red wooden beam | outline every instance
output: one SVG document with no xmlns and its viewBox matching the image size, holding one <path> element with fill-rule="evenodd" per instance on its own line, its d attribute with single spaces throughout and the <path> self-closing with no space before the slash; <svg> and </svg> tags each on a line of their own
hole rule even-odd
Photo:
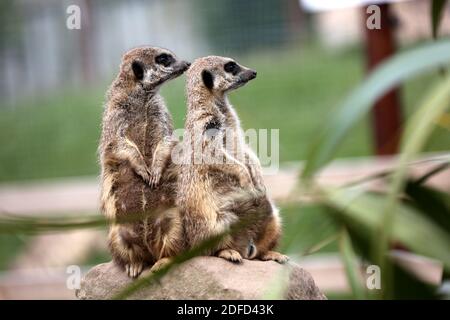
<svg viewBox="0 0 450 320">
<path fill-rule="evenodd" d="M 400 103 L 399 88 L 394 88 L 384 96 L 378 100 L 373 107 L 372 118 L 372 124 L 375 146 L 376 155 L 388 155 L 396 153 L 398 149 L 401 130 L 402 115 Z M 389 13 L 390 4 L 379 4 L 381 14 L 380 18 L 381 22 L 381 29 L 368 29 L 366 25 L 367 18 L 372 14 L 367 14 L 366 6 L 364 9 L 364 26 L 366 37 L 367 67 L 369 72 L 373 69 L 381 62 L 395 53 L 395 42 L 393 32 L 393 20 Z"/>
</svg>

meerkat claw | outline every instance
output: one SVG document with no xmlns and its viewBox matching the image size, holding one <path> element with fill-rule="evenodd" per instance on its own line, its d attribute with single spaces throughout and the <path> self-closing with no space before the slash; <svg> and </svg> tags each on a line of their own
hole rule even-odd
<svg viewBox="0 0 450 320">
<path fill-rule="evenodd" d="M 241 254 L 235 250 L 229 249 L 224 249 L 226 250 L 222 250 L 218 253 L 218 257 L 219 257 L 232 262 L 235 263 L 242 263 L 243 260 Z"/>
<path fill-rule="evenodd" d="M 152 187 L 156 187 L 158 185 L 161 178 L 161 173 L 159 172 L 154 172 L 150 175 L 149 180 L 149 185 Z"/>
<path fill-rule="evenodd" d="M 143 182 L 150 183 L 151 178 L 148 171 L 143 169 L 135 172 L 145 181 Z"/>
<path fill-rule="evenodd" d="M 283 264 L 289 261 L 289 257 L 280 253 L 273 251 L 268 251 L 268 252 L 264 254 L 261 258 L 261 260 L 266 261 L 275 261 L 281 264 Z"/>
<path fill-rule="evenodd" d="M 125 268 L 127 275 L 131 278 L 136 278 L 142 272 L 143 266 L 141 263 L 134 263 L 130 264 L 126 264 Z"/>
</svg>

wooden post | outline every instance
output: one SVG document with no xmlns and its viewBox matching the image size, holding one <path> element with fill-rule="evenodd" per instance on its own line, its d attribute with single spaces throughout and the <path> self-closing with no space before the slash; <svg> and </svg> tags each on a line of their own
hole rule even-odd
<svg viewBox="0 0 450 320">
<path fill-rule="evenodd" d="M 375 142 L 376 155 L 388 155 L 396 153 L 398 150 L 402 118 L 398 88 L 394 88 L 378 100 L 373 107 L 372 120 L 373 133 Z M 367 7 L 364 7 L 364 17 L 363 26 L 366 32 L 367 67 L 369 71 L 375 68 L 381 62 L 396 52 L 392 27 L 393 21 L 390 15 L 389 8 L 389 4 L 379 4 L 381 15 L 381 28 L 369 30 L 366 25 L 367 18 L 370 16 L 367 13 Z"/>
</svg>

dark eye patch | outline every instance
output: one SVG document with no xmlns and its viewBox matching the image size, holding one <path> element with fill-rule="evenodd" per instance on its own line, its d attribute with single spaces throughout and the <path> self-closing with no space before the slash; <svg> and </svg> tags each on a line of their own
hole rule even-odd
<svg viewBox="0 0 450 320">
<path fill-rule="evenodd" d="M 144 76 L 144 66 L 141 62 L 137 61 L 133 61 L 132 65 L 132 69 L 135 76 L 137 80 L 142 80 Z"/>
<path fill-rule="evenodd" d="M 225 72 L 230 73 L 234 75 L 236 75 L 241 69 L 234 61 L 230 61 L 224 65 L 224 68 Z"/>
<path fill-rule="evenodd" d="M 170 66 L 175 60 L 172 55 L 164 53 L 161 54 L 157 56 L 156 55 L 155 62 L 158 64 L 162 65 L 166 67 Z"/>
</svg>

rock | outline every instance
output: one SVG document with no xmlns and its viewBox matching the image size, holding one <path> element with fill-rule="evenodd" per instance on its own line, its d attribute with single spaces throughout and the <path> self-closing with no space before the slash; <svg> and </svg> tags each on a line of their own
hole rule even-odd
<svg viewBox="0 0 450 320">
<path fill-rule="evenodd" d="M 158 282 L 139 290 L 128 298 L 133 299 L 250 299 L 277 298 L 276 293 L 281 292 L 283 298 L 297 300 L 322 300 L 326 298 L 316 286 L 310 274 L 294 263 L 282 265 L 272 261 L 255 261 L 244 260 L 243 264 L 237 265 L 216 257 L 197 257 L 185 263 L 172 269 Z M 114 263 L 108 262 L 96 266 L 89 271 L 82 280 L 80 289 L 75 292 L 78 299 L 108 299 L 132 282 L 123 271 L 118 268 Z"/>
</svg>

